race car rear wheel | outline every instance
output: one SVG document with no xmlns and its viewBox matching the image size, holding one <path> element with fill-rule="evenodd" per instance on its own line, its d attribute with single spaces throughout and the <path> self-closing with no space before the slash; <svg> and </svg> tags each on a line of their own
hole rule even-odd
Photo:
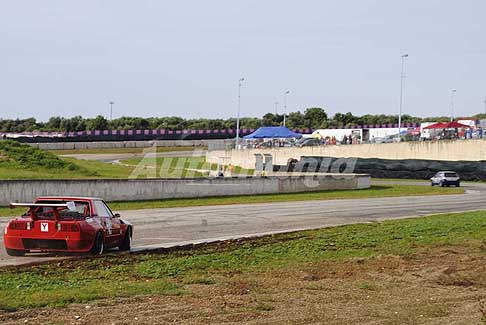
<svg viewBox="0 0 486 325">
<path fill-rule="evenodd" d="M 21 250 L 17 250 L 6 248 L 6 251 L 9 256 L 21 256 L 25 255 L 25 251 Z"/>
<path fill-rule="evenodd" d="M 104 251 L 104 239 L 102 234 L 100 233 L 102 232 L 98 232 L 96 235 L 96 237 L 92 247 L 91 252 L 94 255 L 102 255 Z"/>
<path fill-rule="evenodd" d="M 129 227 L 126 232 L 123 240 L 119 248 L 120 251 L 129 251 L 131 248 L 132 231 L 131 227 Z"/>
</svg>

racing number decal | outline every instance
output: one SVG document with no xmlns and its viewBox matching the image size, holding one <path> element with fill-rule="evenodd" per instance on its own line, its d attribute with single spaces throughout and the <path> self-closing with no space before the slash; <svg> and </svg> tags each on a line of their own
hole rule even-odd
<svg viewBox="0 0 486 325">
<path fill-rule="evenodd" d="M 42 221 L 41 226 L 41 232 L 46 232 L 50 231 L 48 229 L 48 223 L 43 223 Z"/>
</svg>

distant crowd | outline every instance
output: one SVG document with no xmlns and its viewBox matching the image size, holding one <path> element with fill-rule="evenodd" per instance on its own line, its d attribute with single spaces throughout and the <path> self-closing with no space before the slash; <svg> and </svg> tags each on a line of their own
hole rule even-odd
<svg viewBox="0 0 486 325">
<path fill-rule="evenodd" d="M 470 128 L 468 129 L 464 129 L 464 128 L 448 130 L 443 130 L 436 136 L 432 139 L 438 140 L 442 140 L 461 139 L 465 140 L 472 139 L 482 139 L 484 131 L 480 126 L 479 128 L 475 129 Z"/>
</svg>

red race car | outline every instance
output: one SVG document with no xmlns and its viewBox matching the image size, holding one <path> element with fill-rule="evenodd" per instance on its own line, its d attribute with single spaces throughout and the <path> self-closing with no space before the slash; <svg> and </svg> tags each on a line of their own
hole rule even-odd
<svg viewBox="0 0 486 325">
<path fill-rule="evenodd" d="M 102 199 L 85 197 L 41 197 L 36 199 L 34 203 L 11 203 L 10 207 L 25 207 L 29 209 L 25 214 L 10 221 L 5 228 L 4 237 L 4 242 L 7 253 L 12 256 L 21 256 L 28 252 L 64 252 L 102 254 L 106 248 L 117 247 L 121 250 L 130 250 L 133 231 L 133 226 L 128 222 L 121 219 L 119 214 L 114 214 Z"/>
</svg>

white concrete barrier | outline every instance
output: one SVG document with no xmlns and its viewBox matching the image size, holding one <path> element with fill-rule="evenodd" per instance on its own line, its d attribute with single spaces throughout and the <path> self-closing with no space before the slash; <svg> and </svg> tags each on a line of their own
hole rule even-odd
<svg viewBox="0 0 486 325">
<path fill-rule="evenodd" d="M 244 168 L 255 168 L 255 154 L 270 154 L 273 159 L 273 164 L 278 165 L 286 165 L 289 158 L 291 158 L 299 160 L 302 156 L 314 156 L 344 158 L 373 158 L 397 160 L 410 159 L 432 160 L 443 161 L 486 161 L 486 140 L 480 139 L 476 140 L 435 141 L 376 144 L 342 145 L 333 145 L 313 147 L 271 148 L 265 149 L 225 150 L 208 151 L 206 156 L 209 163 L 230 164 L 240 166 Z"/>
<path fill-rule="evenodd" d="M 88 180 L 6 180 L 0 181 L 0 205 L 7 205 L 11 202 L 30 202 L 40 196 L 87 196 L 100 197 L 108 201 L 131 201 L 182 198 L 189 198 L 223 196 L 261 194 L 289 193 L 338 189 L 350 189 L 367 188 L 371 186 L 369 175 L 345 174 L 322 174 L 318 175 L 291 177 L 285 176 L 261 178 L 256 177 L 248 178 L 216 178 L 180 179 L 154 179 L 126 180 L 110 179 Z"/>
</svg>

